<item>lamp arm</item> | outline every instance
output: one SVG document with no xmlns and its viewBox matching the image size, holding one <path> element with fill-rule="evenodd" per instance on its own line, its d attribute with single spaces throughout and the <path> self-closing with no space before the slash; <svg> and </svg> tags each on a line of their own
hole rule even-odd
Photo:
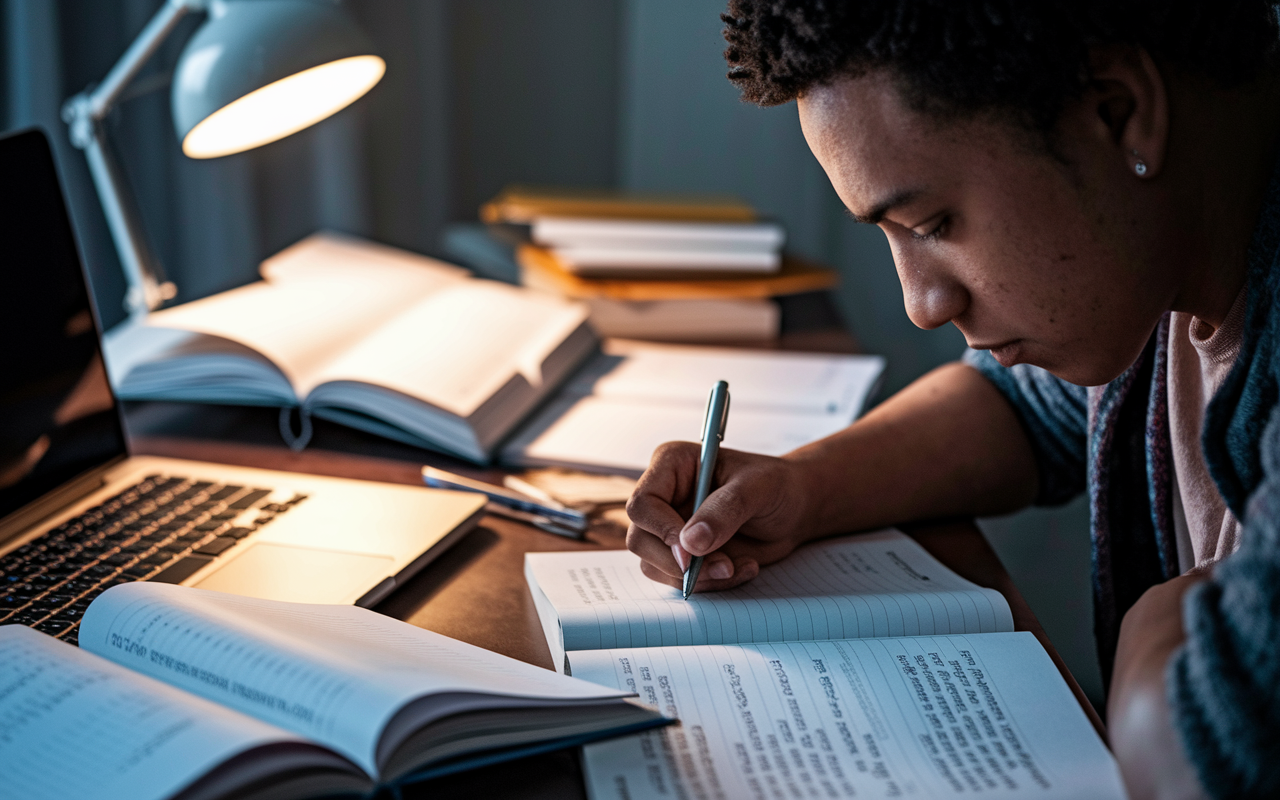
<svg viewBox="0 0 1280 800">
<path fill-rule="evenodd" d="M 142 317 L 176 295 L 175 285 L 163 280 L 161 268 L 147 245 L 136 206 L 126 188 L 127 184 L 107 145 L 101 122 L 111 110 L 123 91 L 183 18 L 190 12 L 206 10 L 211 0 L 166 0 L 98 86 L 70 98 L 63 106 L 62 118 L 68 124 L 71 143 L 84 152 L 128 285 L 124 304 L 131 317 Z"/>
<path fill-rule="evenodd" d="M 111 109 L 120 95 L 147 61 L 188 13 L 206 10 L 210 0 L 166 0 L 97 87 L 88 94 L 87 111 L 94 121 L 101 120 Z"/>
</svg>

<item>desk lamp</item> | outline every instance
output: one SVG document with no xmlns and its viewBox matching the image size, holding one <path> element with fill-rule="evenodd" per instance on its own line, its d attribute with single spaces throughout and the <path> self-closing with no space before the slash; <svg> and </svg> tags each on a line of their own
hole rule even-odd
<svg viewBox="0 0 1280 800">
<path fill-rule="evenodd" d="M 324 119 L 358 99 L 381 79 L 386 63 L 374 53 L 370 42 L 334 0 L 167 0 L 101 82 L 68 100 L 61 111 L 73 144 L 84 152 L 128 285 L 124 306 L 132 317 L 142 317 L 176 295 L 176 286 L 166 281 L 143 236 L 139 216 L 118 165 L 106 147 L 103 121 L 139 70 L 189 12 L 207 12 L 208 18 L 183 49 L 173 75 L 170 98 L 173 122 L 185 156 L 201 159 L 230 155 L 281 139 Z"/>
</svg>

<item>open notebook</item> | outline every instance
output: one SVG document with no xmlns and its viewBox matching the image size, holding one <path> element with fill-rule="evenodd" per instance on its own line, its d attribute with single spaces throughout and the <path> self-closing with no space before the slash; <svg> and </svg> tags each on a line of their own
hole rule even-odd
<svg viewBox="0 0 1280 800">
<path fill-rule="evenodd" d="M 553 466 L 638 475 L 644 471 L 656 446 L 672 440 L 698 440 L 709 391 L 719 379 L 730 383 L 731 408 L 723 447 L 777 456 L 843 429 L 860 414 L 878 384 L 886 364 L 882 357 L 770 351 L 651 343 L 612 339 L 605 341 L 602 353 L 591 361 L 502 448 L 502 461 L 513 466 Z"/>
<path fill-rule="evenodd" d="M 487 461 L 497 443 L 596 349 L 596 338 L 586 323 L 587 310 L 579 304 L 492 281 L 470 278 L 465 270 L 407 252 L 347 236 L 315 234 L 262 262 L 262 281 L 151 314 L 144 323 L 113 329 L 105 339 L 107 363 L 118 396 L 127 400 L 159 400 L 294 407 L 302 411 L 299 425 L 282 424 L 282 431 L 294 446 L 305 446 L 312 415 L 478 462 Z"/>
<path fill-rule="evenodd" d="M 5 766 L 0 798 L 182 799 L 187 800 L 369 796 L 377 788 L 548 749 L 563 747 L 666 722 L 657 712 L 630 699 L 635 694 L 574 680 L 356 607 L 306 605 L 253 599 L 163 584 L 131 583 L 112 588 L 94 600 L 83 619 L 79 649 L 23 626 L 0 627 L 0 760 Z"/>
<path fill-rule="evenodd" d="M 576 677 L 630 691 L 682 721 L 679 727 L 586 747 L 584 761 L 592 798 L 701 797 L 965 797 L 1124 798 L 1117 766 L 1053 663 L 1031 633 L 1014 633 L 1011 611 L 1003 596 L 958 577 L 902 533 L 887 531 L 809 544 L 738 589 L 681 599 L 679 590 L 652 582 L 641 574 L 637 557 L 622 550 L 527 554 L 526 574 L 553 657 Z"/>
</svg>

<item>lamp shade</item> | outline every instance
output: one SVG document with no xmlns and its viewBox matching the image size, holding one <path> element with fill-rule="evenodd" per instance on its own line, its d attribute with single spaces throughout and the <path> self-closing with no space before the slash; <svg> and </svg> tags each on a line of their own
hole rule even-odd
<svg viewBox="0 0 1280 800">
<path fill-rule="evenodd" d="M 174 73 L 171 105 L 175 127 L 185 154 L 193 158 L 213 158 L 247 150 L 283 138 L 332 115 L 363 95 L 381 78 L 386 66 L 354 21 L 332 0 L 214 0 L 209 7 L 209 18 L 186 45 Z"/>
</svg>

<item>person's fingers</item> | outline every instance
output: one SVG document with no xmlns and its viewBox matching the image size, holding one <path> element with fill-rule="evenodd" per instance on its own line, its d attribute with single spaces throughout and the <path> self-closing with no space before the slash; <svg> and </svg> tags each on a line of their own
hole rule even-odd
<svg viewBox="0 0 1280 800">
<path fill-rule="evenodd" d="M 641 570 L 644 575 L 653 581 L 671 586 L 678 589 L 682 587 L 682 577 L 678 575 L 674 576 L 666 573 L 660 570 L 647 561 L 641 561 Z"/>
<path fill-rule="evenodd" d="M 733 571 L 728 577 L 718 578 L 711 574 L 706 560 L 695 585 L 694 592 L 706 592 L 721 591 L 738 586 L 756 577 L 759 572 L 759 564 L 751 558 L 741 558 L 734 562 L 730 562 L 727 556 L 720 554 L 714 554 L 723 556 L 724 565 Z M 707 556 L 709 561 L 713 556 Z"/>
<path fill-rule="evenodd" d="M 647 564 L 667 576 L 680 577 L 685 570 L 677 563 L 673 555 L 671 547 L 656 536 L 633 523 L 629 528 L 626 539 L 627 549 L 639 556 L 642 561 L 642 566 Z"/>
<path fill-rule="evenodd" d="M 677 542 L 686 522 L 675 509 L 687 496 L 692 489 L 697 462 L 698 445 L 687 442 L 671 442 L 662 445 L 655 450 L 648 468 L 641 477 L 627 504 L 627 515 L 632 522 L 661 539 L 669 545 Z"/>
<path fill-rule="evenodd" d="M 710 493 L 684 526 L 679 536 L 679 543 L 687 552 L 697 555 L 704 555 L 721 547 L 738 531 L 741 526 L 755 515 L 754 504 L 748 500 L 745 481 L 731 479 L 728 483 Z"/>
</svg>

